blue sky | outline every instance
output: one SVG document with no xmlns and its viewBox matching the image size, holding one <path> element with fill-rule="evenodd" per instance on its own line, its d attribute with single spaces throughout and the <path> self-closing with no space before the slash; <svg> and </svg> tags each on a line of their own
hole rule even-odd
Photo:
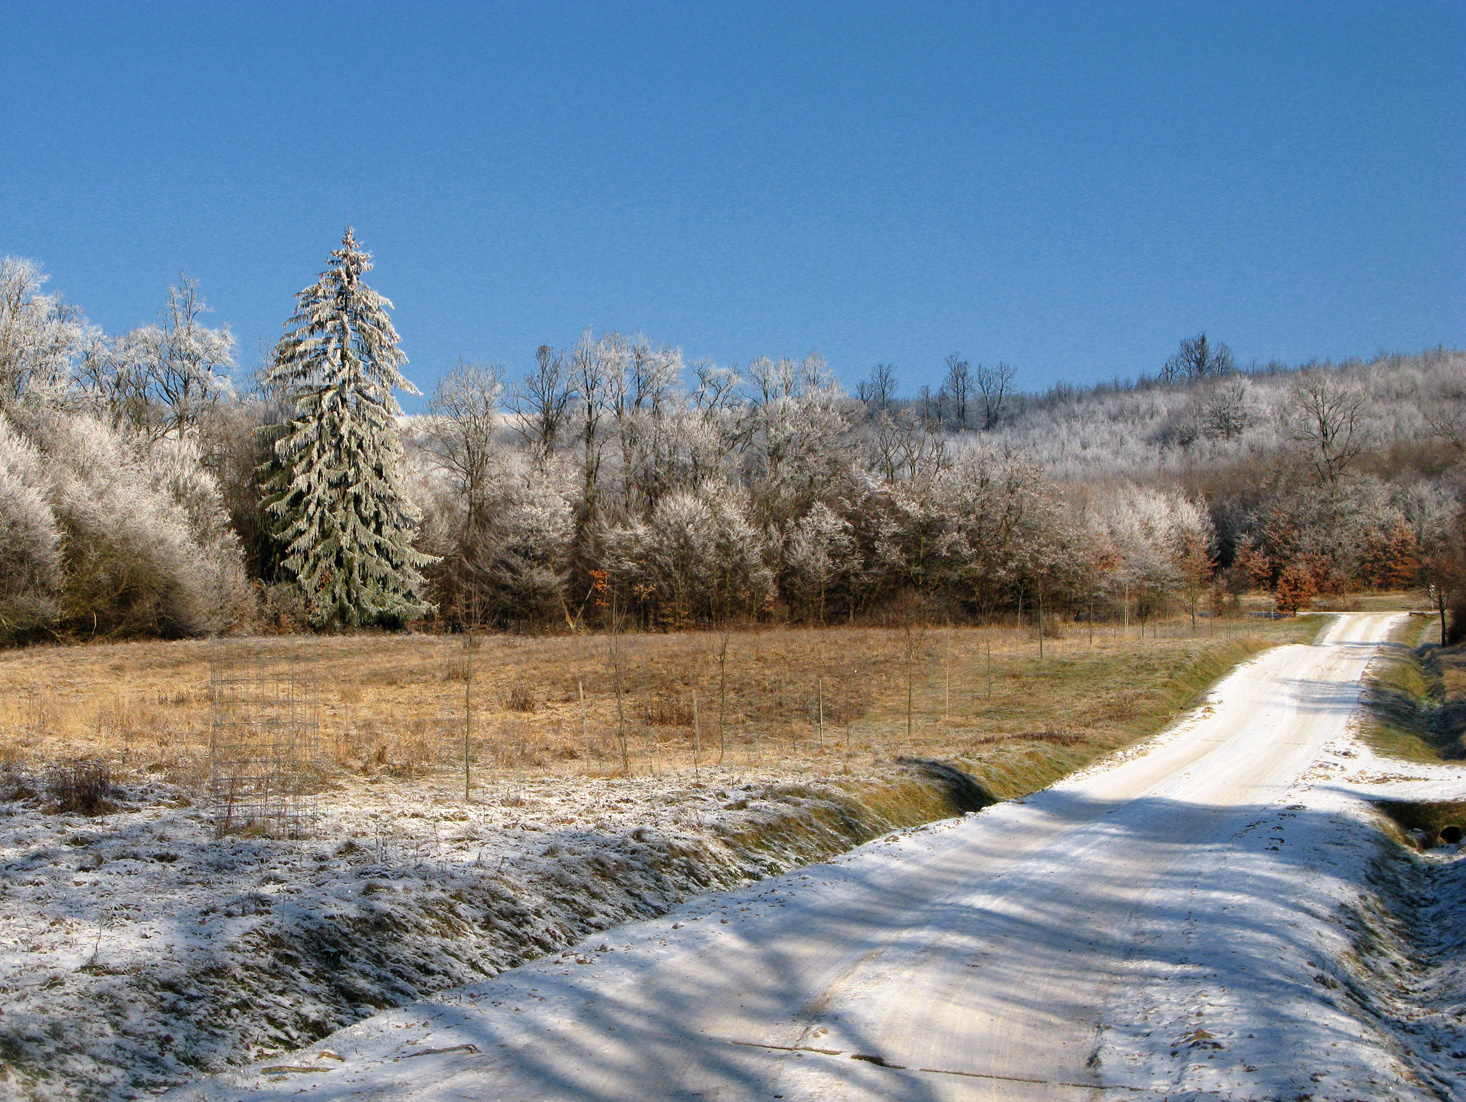
<svg viewBox="0 0 1466 1102">
<path fill-rule="evenodd" d="M 394 301 L 410 376 L 424 390 L 461 356 L 527 369 L 539 344 L 569 345 L 584 326 L 640 332 L 721 363 L 820 350 L 849 386 L 878 362 L 894 363 L 904 393 L 939 381 L 945 353 L 1013 364 L 1024 389 L 1154 371 L 1182 338 L 1203 329 L 1246 361 L 1296 361 L 1466 343 L 1466 4 L 1450 3 L 943 3 L 23 4 L 0 0 L 0 252 L 39 260 L 63 295 L 112 332 L 150 321 L 180 270 L 193 276 L 252 364 L 350 223 L 377 261 L 371 283 Z"/>
</svg>

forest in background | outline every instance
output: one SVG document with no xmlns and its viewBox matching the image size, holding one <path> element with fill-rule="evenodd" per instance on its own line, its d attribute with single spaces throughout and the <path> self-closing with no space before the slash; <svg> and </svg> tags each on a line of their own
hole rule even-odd
<svg viewBox="0 0 1466 1102">
<path fill-rule="evenodd" d="M 1245 591 L 1268 590 L 1285 613 L 1322 594 L 1428 586 L 1461 616 L 1466 566 L 1466 354 L 1444 349 L 1334 364 L 1237 368 L 1224 348 L 1191 338 L 1152 377 L 1025 395 L 1008 365 L 971 366 L 954 353 L 941 388 L 901 399 L 893 367 L 879 364 L 849 395 L 817 354 L 728 366 L 684 361 L 679 349 L 644 338 L 588 331 L 566 348 L 540 347 L 527 370 L 465 361 L 439 381 L 426 413 L 398 419 L 418 552 L 426 553 L 426 626 L 550 630 L 601 626 L 664 629 L 758 621 L 990 620 L 1017 615 L 1142 619 L 1171 613 L 1225 614 Z M 310 620 L 308 598 L 287 566 L 279 524 L 264 507 L 293 415 L 291 397 L 269 382 L 269 362 L 242 378 L 228 329 L 210 327 L 196 283 L 170 287 L 158 322 L 120 335 L 104 334 L 46 286 L 36 263 L 0 260 L 0 642 L 302 629 Z"/>
</svg>

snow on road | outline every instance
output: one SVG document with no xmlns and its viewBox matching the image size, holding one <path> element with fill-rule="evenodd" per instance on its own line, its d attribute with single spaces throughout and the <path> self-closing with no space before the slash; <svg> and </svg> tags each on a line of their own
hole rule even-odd
<svg viewBox="0 0 1466 1102">
<path fill-rule="evenodd" d="M 1364 668 L 1393 621 L 1390 616 L 1343 616 L 1320 645 L 1275 648 L 1234 672 L 1193 715 L 1140 750 L 1027 798 L 948 822 L 888 836 L 837 859 L 594 937 L 567 952 L 359 1023 L 302 1052 L 179 1091 L 178 1101 L 285 1099 L 879 1099 L 924 1100 L 1149 1098 L 1302 1099 L 1463 1098 L 1450 1053 L 1450 1020 L 1433 1023 L 1434 1064 L 1392 1028 L 1375 980 L 1392 966 L 1384 949 L 1366 960 L 1341 914 L 1370 923 L 1365 886 L 1381 846 L 1357 793 L 1384 781 L 1349 732 Z M 1433 783 L 1461 790 L 1461 770 L 1437 766 Z"/>
</svg>

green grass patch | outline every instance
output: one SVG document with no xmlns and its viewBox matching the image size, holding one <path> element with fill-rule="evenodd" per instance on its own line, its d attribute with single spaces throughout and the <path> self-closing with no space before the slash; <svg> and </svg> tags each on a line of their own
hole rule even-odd
<svg viewBox="0 0 1466 1102">
<path fill-rule="evenodd" d="M 1412 646 L 1422 635 L 1429 639 L 1432 625 L 1429 616 L 1414 615 L 1398 631 L 1366 675 L 1365 716 L 1361 734 L 1377 753 L 1418 763 L 1466 760 L 1466 645 L 1446 648 L 1427 644 Z"/>
<path fill-rule="evenodd" d="M 1414 649 L 1440 642 L 1439 621 L 1433 613 L 1414 611 L 1392 631 L 1388 641 Z"/>
</svg>

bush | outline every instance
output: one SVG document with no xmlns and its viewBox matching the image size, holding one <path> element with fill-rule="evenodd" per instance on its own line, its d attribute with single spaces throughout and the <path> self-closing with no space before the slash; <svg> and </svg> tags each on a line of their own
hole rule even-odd
<svg viewBox="0 0 1466 1102">
<path fill-rule="evenodd" d="M 50 810 L 56 813 L 73 813 L 89 816 L 102 815 L 116 808 L 111 799 L 118 794 L 110 767 L 103 761 L 85 759 L 54 767 L 46 778 L 45 793 L 51 801 Z"/>
<path fill-rule="evenodd" d="M 48 622 L 58 614 L 61 577 L 60 533 L 43 493 L 45 478 L 41 457 L 32 446 L 12 432 L 6 419 L 0 414 L 0 643 L 11 641 Z"/>
<path fill-rule="evenodd" d="M 175 637 L 227 630 L 252 616 L 253 597 L 246 580 L 239 547 L 220 502 L 218 487 L 200 464 L 191 443 L 173 441 L 147 442 L 125 436 L 93 418 L 33 410 L 18 426 L 24 447 L 40 457 L 40 473 L 15 490 L 22 448 L 0 438 L 0 471 L 9 467 L 9 497 L 26 508 L 4 514 L 24 519 L 24 529 L 0 541 L 22 557 L 33 575 L 59 585 L 57 606 L 41 606 L 35 614 L 63 629 L 95 635 L 157 635 Z M 51 565 L 46 546 L 54 531 L 60 566 Z"/>
</svg>

